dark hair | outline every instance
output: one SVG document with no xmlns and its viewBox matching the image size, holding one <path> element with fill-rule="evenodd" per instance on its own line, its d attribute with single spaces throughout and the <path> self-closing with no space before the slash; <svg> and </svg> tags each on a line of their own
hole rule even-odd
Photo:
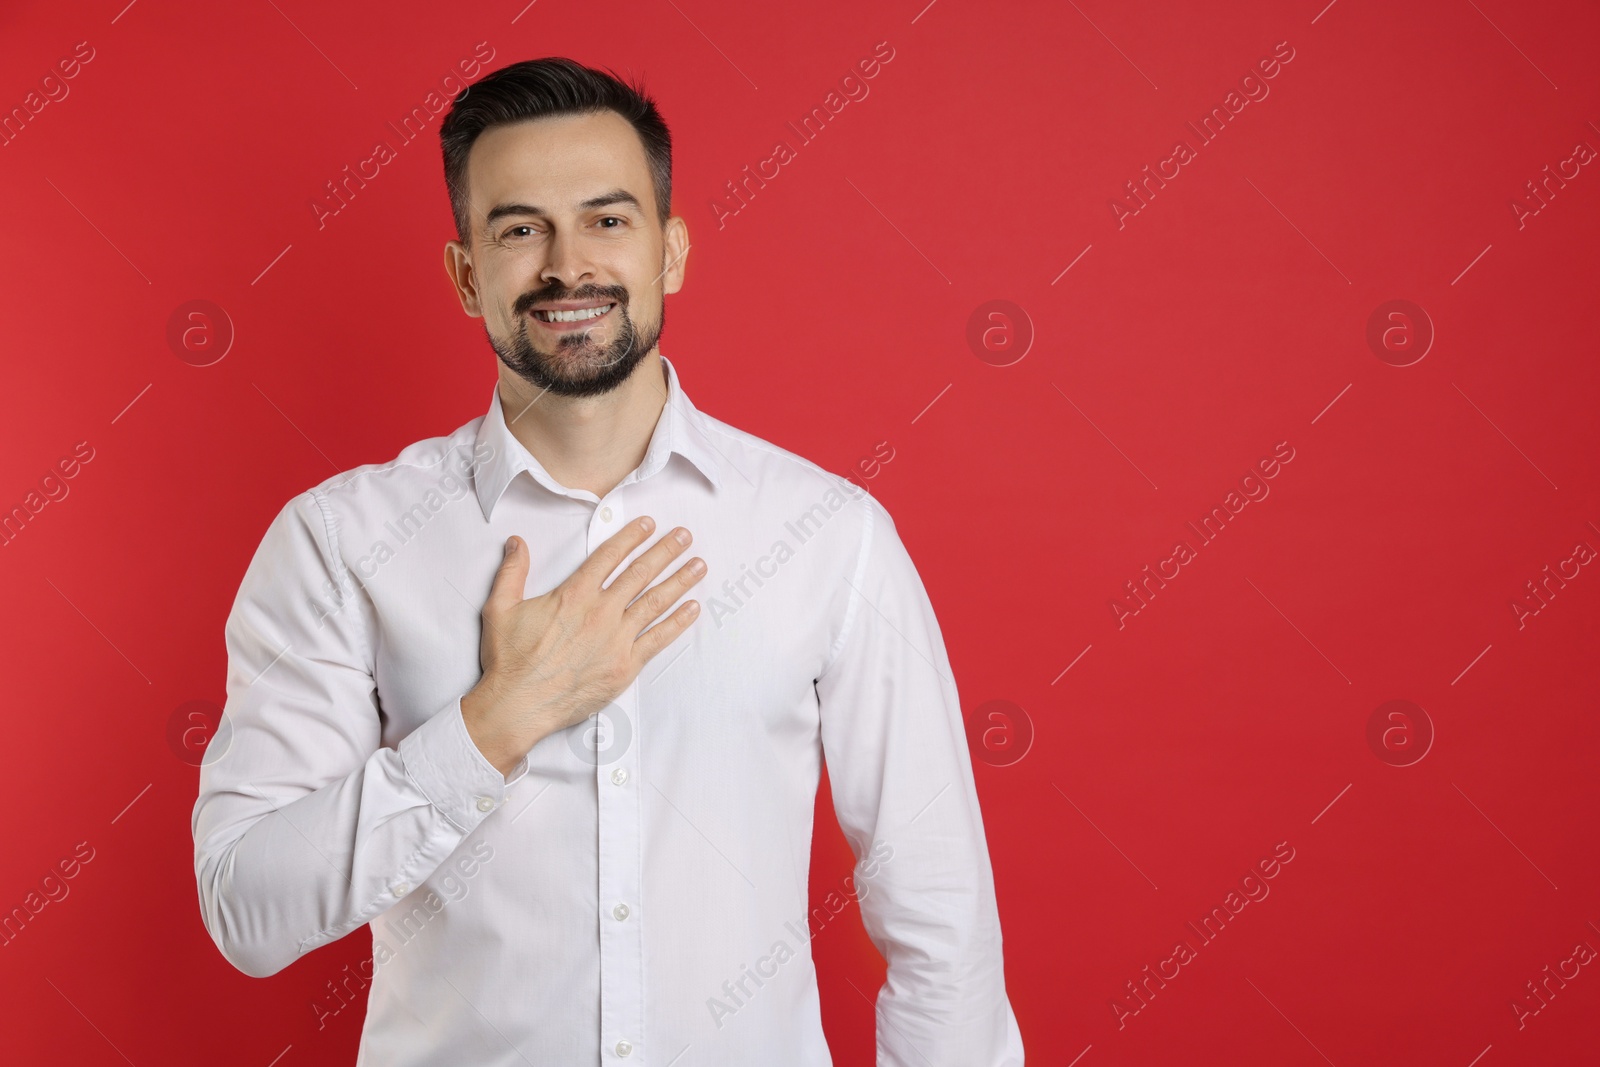
<svg viewBox="0 0 1600 1067">
<path fill-rule="evenodd" d="M 445 178 L 460 241 L 470 245 L 471 221 L 466 171 L 470 147 L 485 129 L 544 117 L 614 111 L 630 122 L 641 140 L 652 177 L 659 222 L 664 226 L 671 213 L 671 136 L 653 101 L 640 86 L 627 84 L 608 71 L 594 70 L 562 56 L 516 62 L 493 71 L 458 94 L 440 129 Z"/>
</svg>

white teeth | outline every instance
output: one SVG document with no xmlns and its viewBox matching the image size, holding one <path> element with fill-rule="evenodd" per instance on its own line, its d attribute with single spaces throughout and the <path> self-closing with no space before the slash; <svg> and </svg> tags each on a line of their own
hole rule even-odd
<svg viewBox="0 0 1600 1067">
<path fill-rule="evenodd" d="M 607 304 L 598 307 L 571 311 L 558 311 L 538 310 L 534 313 L 544 321 L 567 322 L 575 322 L 597 317 L 609 311 L 615 305 Z"/>
</svg>

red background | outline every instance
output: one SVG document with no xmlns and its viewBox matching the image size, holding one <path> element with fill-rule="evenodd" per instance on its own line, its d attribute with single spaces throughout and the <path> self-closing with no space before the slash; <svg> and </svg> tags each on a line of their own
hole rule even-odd
<svg viewBox="0 0 1600 1067">
<path fill-rule="evenodd" d="M 1033 1064 L 1559 1064 L 1595 1061 L 1600 975 L 1588 965 L 1520 1027 L 1512 1003 L 1584 942 L 1600 948 L 1594 676 L 1600 578 L 1584 567 L 1520 623 L 1513 602 L 1582 543 L 1599 547 L 1595 280 L 1600 175 L 1587 165 L 1520 224 L 1511 201 L 1582 142 L 1600 147 L 1596 10 L 1589 4 L 1308 2 L 736 4 L 715 0 L 603 4 L 240 3 L 12 4 L 0 19 L 0 106 L 9 112 L 83 40 L 95 56 L 0 152 L 5 322 L 1 503 L 9 511 L 81 440 L 95 455 L 0 553 L 6 699 L 0 909 L 16 908 L 81 841 L 95 856 L 0 953 L 10 1063 L 350 1064 L 361 1007 L 316 1028 L 311 1002 L 371 944 L 364 930 L 262 981 L 229 968 L 200 924 L 188 829 L 198 774 L 167 743 L 174 708 L 223 698 L 222 624 L 246 563 L 275 510 L 309 485 L 483 413 L 494 366 L 478 322 L 463 317 L 440 267 L 450 226 L 434 123 L 320 228 L 310 203 L 485 41 L 500 64 L 555 53 L 644 77 L 676 134 L 675 206 L 694 247 L 661 344 L 702 409 L 866 484 L 894 514 L 938 611 L 966 708 L 1013 700 L 1033 726 L 1032 747 L 1007 766 L 1019 722 L 974 749 L 1005 934 L 1009 991 Z M 815 941 L 828 1037 L 838 1064 L 868 1064 L 879 959 L 855 919 L 826 926 Z M 1295 849 L 1269 888 L 1121 1027 L 1111 1004 L 1211 909 L 1280 841 Z M 1392 298 L 1422 306 L 1437 336 L 1420 362 L 1394 367 L 1366 343 L 1368 317 Z M 237 335 L 223 360 L 193 367 L 167 344 L 173 310 L 195 298 L 219 304 Z M 1035 336 L 1021 361 L 997 367 L 968 347 L 969 318 L 996 298 L 1021 306 Z M 1189 529 L 1282 441 L 1295 451 L 1255 501 L 1204 548 Z M 1295 58 L 1204 148 L 1188 129 L 1284 40 Z M 811 145 L 788 130 L 883 40 L 895 55 Z M 1182 137 L 1198 155 L 1121 228 L 1108 202 Z M 1121 627 L 1109 603 L 1181 538 L 1199 554 Z M 1396 698 L 1419 704 L 1436 736 L 1419 763 L 1392 765 L 1422 730 L 1369 744 L 1372 713 Z M 798 155 L 719 229 L 715 200 L 783 137 Z M 823 791 L 813 895 L 837 885 L 851 864 Z M 886 440 L 894 456 L 868 480 L 855 465 Z"/>
</svg>

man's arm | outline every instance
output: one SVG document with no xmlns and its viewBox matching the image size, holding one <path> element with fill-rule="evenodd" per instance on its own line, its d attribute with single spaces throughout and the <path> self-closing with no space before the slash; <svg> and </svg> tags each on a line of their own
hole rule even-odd
<svg viewBox="0 0 1600 1067">
<path fill-rule="evenodd" d="M 256 978 L 274 974 L 311 949 L 340 938 L 391 906 L 430 876 L 470 832 L 503 802 L 508 781 L 481 753 L 464 727 L 458 698 L 438 711 L 394 748 L 382 748 L 368 611 L 363 594 L 338 557 L 332 526 L 316 493 L 303 493 L 285 506 L 271 523 L 245 575 L 226 625 L 228 672 L 224 719 L 202 766 L 192 824 L 197 882 L 204 923 L 224 957 Z"/>
<path fill-rule="evenodd" d="M 692 600 L 660 618 L 705 572 L 699 557 L 659 582 L 655 579 L 693 540 L 681 526 L 643 552 L 608 586 L 602 583 L 647 539 L 654 522 L 643 516 L 606 540 L 568 577 L 544 595 L 523 599 L 531 558 L 522 538 L 510 538 L 483 614 L 479 660 L 488 667 L 471 691 L 445 705 L 392 749 L 381 747 L 369 603 L 339 557 L 335 524 L 315 490 L 290 501 L 270 525 L 244 577 L 225 630 L 229 661 L 224 722 L 203 761 L 192 825 L 196 873 L 204 923 L 224 956 L 242 971 L 262 978 L 367 922 L 419 886 L 504 799 L 506 788 L 527 772 L 526 753 L 546 735 L 575 724 L 615 699 L 647 663 L 691 624 L 699 606 Z"/>
<path fill-rule="evenodd" d="M 857 876 L 863 924 L 888 965 L 886 981 L 877 998 L 877 1061 L 880 1067 L 1022 1067 L 1021 1037 L 1004 988 L 1001 936 L 991 870 L 957 692 L 931 602 L 889 515 L 875 499 L 865 497 L 867 515 L 860 555 L 850 576 L 849 605 L 839 648 L 818 679 L 822 740 L 836 814 L 859 859 L 882 857 L 871 874 Z"/>
</svg>

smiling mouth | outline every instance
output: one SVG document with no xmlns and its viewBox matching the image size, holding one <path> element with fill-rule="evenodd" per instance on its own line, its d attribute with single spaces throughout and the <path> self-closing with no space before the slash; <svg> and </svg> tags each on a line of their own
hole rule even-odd
<svg viewBox="0 0 1600 1067">
<path fill-rule="evenodd" d="M 531 314 L 542 322 L 562 323 L 579 322 L 597 318 L 607 313 L 617 305 L 614 303 L 608 303 L 599 306 L 569 311 L 535 309 Z"/>
</svg>

